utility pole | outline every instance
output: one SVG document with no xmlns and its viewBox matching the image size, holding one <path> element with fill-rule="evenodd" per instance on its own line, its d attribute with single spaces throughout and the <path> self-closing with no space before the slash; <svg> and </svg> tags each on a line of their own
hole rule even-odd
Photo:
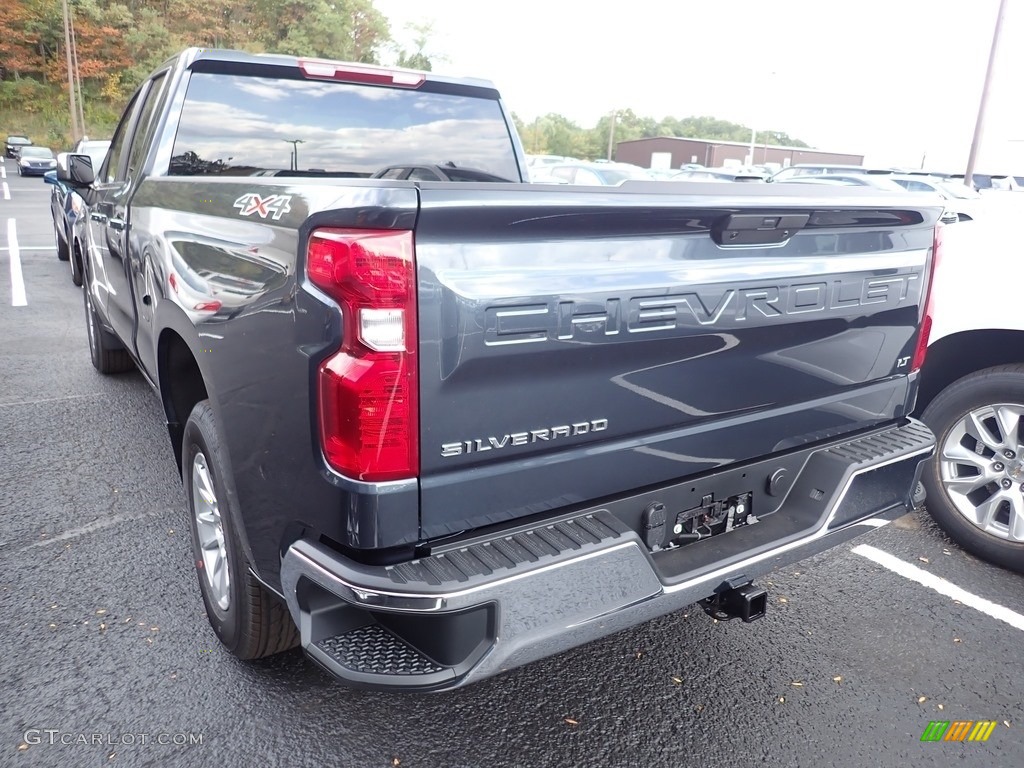
<svg viewBox="0 0 1024 768">
<path fill-rule="evenodd" d="M 964 178 L 964 185 L 973 188 L 973 178 L 977 157 L 984 128 L 985 115 L 990 87 L 1000 39 L 1002 24 L 1005 16 L 1007 0 L 1001 0 L 997 13 L 988 63 L 979 106 L 975 130 L 969 154 L 968 162 Z"/>
<path fill-rule="evenodd" d="M 764 119 L 763 108 L 763 104 L 758 107 L 760 116 L 755 120 L 752 129 L 749 151 L 749 161 L 745 164 L 752 167 L 755 163 L 755 156 L 757 132 L 756 125 L 757 122 L 769 122 Z M 770 71 L 767 76 L 763 76 L 762 88 L 769 93 L 773 90 L 775 71 Z M 767 162 L 767 153 L 768 139 L 766 135 L 765 142 L 765 152 L 763 162 Z"/>
<path fill-rule="evenodd" d="M 305 141 L 296 139 L 297 140 L 282 140 L 286 143 L 289 143 L 293 145 L 291 153 L 291 163 L 292 167 L 288 170 L 298 170 L 298 152 L 297 148 L 299 143 L 305 143 Z"/>
<path fill-rule="evenodd" d="M 613 110 L 611 114 L 609 136 L 607 154 L 607 160 L 611 161 L 613 153 L 615 129 L 616 128 L 617 110 Z"/>
<path fill-rule="evenodd" d="M 777 132 L 765 132 L 765 136 L 763 139 L 763 151 L 762 164 L 764 165 L 768 164 L 769 148 L 770 141 L 774 139 L 777 147 L 779 139 Z M 754 165 L 753 161 L 750 165 Z"/>
<path fill-rule="evenodd" d="M 77 87 L 77 102 L 79 119 L 79 123 L 82 133 L 83 138 L 87 135 L 87 131 L 84 113 L 84 99 L 82 91 L 81 81 L 77 53 L 77 48 L 74 24 L 73 19 L 73 12 L 69 10 L 69 22 L 74 79 Z"/>
<path fill-rule="evenodd" d="M 63 18 L 65 38 L 65 48 L 67 64 L 69 93 L 69 102 L 71 121 L 71 129 L 73 141 L 77 141 L 81 135 L 78 123 L 78 113 L 76 100 L 75 87 L 72 65 L 70 31 L 68 0 L 62 0 L 63 10 Z"/>
</svg>

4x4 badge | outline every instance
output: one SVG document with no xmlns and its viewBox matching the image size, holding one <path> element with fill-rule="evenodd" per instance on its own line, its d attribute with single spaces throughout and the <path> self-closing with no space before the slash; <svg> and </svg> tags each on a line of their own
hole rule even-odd
<svg viewBox="0 0 1024 768">
<path fill-rule="evenodd" d="M 290 211 L 290 195 L 272 195 L 268 197 L 262 197 L 255 193 L 245 193 L 234 202 L 233 207 L 238 208 L 241 216 L 249 216 L 256 214 L 265 220 L 270 214 L 274 220 L 280 220 L 282 216 Z"/>
</svg>

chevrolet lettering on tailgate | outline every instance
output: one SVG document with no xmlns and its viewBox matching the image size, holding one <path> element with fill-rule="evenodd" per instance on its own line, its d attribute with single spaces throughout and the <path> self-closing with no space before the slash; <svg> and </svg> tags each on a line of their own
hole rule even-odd
<svg viewBox="0 0 1024 768">
<path fill-rule="evenodd" d="M 581 335 L 594 340 L 626 334 L 638 334 L 692 327 L 732 327 L 739 324 L 813 313 L 840 314 L 870 306 L 874 309 L 897 306 L 909 300 L 917 301 L 921 283 L 919 271 L 869 278 L 853 277 L 797 284 L 743 288 L 711 289 L 635 297 L 609 297 L 588 302 L 555 301 L 544 304 L 504 305 L 486 310 L 485 345 L 496 346 L 574 339 Z"/>
</svg>

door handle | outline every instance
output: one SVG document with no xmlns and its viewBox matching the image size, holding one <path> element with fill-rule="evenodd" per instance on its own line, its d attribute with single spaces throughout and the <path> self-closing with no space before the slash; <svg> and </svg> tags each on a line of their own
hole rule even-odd
<svg viewBox="0 0 1024 768">
<path fill-rule="evenodd" d="M 124 220 L 116 219 L 112 218 L 108 220 L 108 226 L 115 230 L 119 231 L 123 231 L 125 228 L 125 224 Z"/>
<path fill-rule="evenodd" d="M 105 221 L 107 218 L 106 216 L 100 213 L 96 212 L 90 212 L 90 219 L 94 221 L 101 222 Z"/>
</svg>

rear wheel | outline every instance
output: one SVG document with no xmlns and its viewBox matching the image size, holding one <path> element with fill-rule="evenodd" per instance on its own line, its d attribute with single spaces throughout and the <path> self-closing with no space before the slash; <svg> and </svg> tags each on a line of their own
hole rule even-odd
<svg viewBox="0 0 1024 768">
<path fill-rule="evenodd" d="M 83 283 L 82 258 L 80 249 L 76 243 L 71 250 L 70 264 L 72 281 L 75 286 L 81 287 Z"/>
<path fill-rule="evenodd" d="M 193 560 L 196 566 L 200 589 L 210 623 L 223 645 L 240 659 L 260 658 L 292 648 L 298 643 L 298 634 L 285 605 L 262 585 L 251 572 L 235 523 L 238 518 L 231 496 L 224 491 L 224 484 L 228 475 L 213 411 L 207 399 L 195 405 L 183 431 L 182 471 L 193 544 Z"/>
<path fill-rule="evenodd" d="M 134 364 L 127 351 L 114 335 L 104 329 L 100 323 L 94 307 L 90 290 L 83 290 L 89 344 L 92 363 L 97 370 L 104 374 L 121 373 L 132 369 Z"/>
<path fill-rule="evenodd" d="M 961 546 L 981 558 L 1019 572 L 1024 572 L 1024 407 L 1024 365 L 1008 365 L 976 372 L 954 383 L 939 394 L 924 411 L 922 418 L 937 435 L 936 455 L 930 462 L 922 478 L 927 490 L 927 508 L 938 524 Z"/>
<path fill-rule="evenodd" d="M 70 248 L 67 240 L 61 238 L 57 225 L 55 223 L 54 228 L 54 235 L 56 243 L 57 256 L 60 261 L 68 261 L 70 257 Z"/>
</svg>

